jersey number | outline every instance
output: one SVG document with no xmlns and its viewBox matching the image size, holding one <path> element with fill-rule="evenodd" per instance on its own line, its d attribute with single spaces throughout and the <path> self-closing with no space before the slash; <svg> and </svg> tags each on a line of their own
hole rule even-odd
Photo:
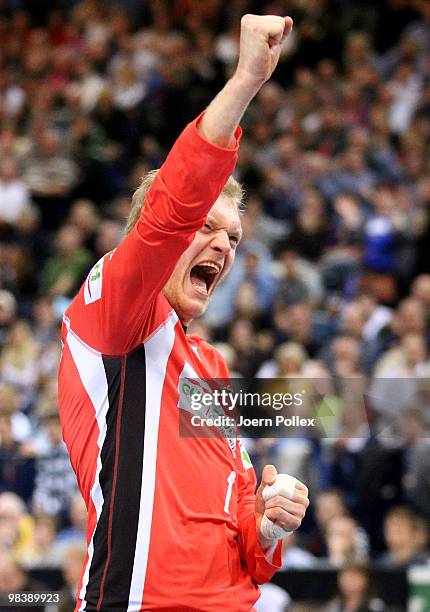
<svg viewBox="0 0 430 612">
<path fill-rule="evenodd" d="M 231 498 L 233 485 L 236 479 L 236 472 L 232 471 L 229 475 L 227 479 L 228 486 L 225 499 L 224 511 L 228 514 L 230 514 L 229 510 L 229 506 Z"/>
</svg>

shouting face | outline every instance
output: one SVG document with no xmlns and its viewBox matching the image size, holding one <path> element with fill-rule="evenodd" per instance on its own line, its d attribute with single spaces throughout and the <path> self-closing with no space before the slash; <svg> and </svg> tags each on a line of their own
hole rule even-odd
<svg viewBox="0 0 430 612">
<path fill-rule="evenodd" d="M 207 217 L 204 225 L 195 235 L 193 242 L 182 255 L 164 289 L 164 295 L 175 310 L 183 324 L 187 325 L 191 320 L 200 316 L 205 312 L 211 296 L 218 285 L 227 274 L 233 264 L 236 248 L 241 238 L 242 232 L 239 213 L 235 202 L 222 194 L 212 207 Z"/>
</svg>

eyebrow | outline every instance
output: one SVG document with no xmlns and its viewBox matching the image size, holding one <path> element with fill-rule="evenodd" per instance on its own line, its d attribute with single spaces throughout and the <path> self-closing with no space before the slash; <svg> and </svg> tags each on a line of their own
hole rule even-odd
<svg viewBox="0 0 430 612">
<path fill-rule="evenodd" d="M 228 235 L 233 235 L 239 238 L 241 238 L 243 232 L 241 224 L 240 226 L 236 227 L 233 229 L 228 230 Z M 217 225 L 217 221 L 216 220 L 212 215 L 207 215 L 205 223 L 211 223 L 215 225 Z"/>
</svg>

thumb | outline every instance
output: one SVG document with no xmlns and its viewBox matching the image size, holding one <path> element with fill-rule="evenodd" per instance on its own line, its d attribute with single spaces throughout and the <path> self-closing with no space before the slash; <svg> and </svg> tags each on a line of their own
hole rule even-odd
<svg viewBox="0 0 430 612">
<path fill-rule="evenodd" d="M 262 474 L 262 478 L 261 483 L 262 487 L 268 486 L 273 484 L 275 482 L 277 475 L 277 471 L 274 465 L 266 465 L 263 469 Z"/>
<path fill-rule="evenodd" d="M 293 26 L 293 20 L 290 18 L 292 17 L 284 17 L 285 24 L 282 39 L 283 40 L 291 33 Z"/>
<path fill-rule="evenodd" d="M 263 469 L 261 482 L 256 495 L 256 515 L 260 517 L 260 521 L 265 511 L 265 503 L 263 497 L 263 491 L 266 486 L 270 486 L 274 483 L 276 479 L 277 473 L 275 466 L 271 465 L 266 465 Z"/>
</svg>

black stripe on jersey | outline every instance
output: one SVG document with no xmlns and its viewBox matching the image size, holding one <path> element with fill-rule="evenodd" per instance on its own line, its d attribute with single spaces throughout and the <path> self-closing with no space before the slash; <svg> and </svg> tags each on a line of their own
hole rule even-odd
<svg viewBox="0 0 430 612">
<path fill-rule="evenodd" d="M 104 612 L 119 610 L 118 603 L 124 602 L 127 610 L 131 584 L 139 518 L 145 426 L 146 390 L 145 350 L 143 344 L 140 348 L 126 356 L 123 402 L 123 410 L 121 422 L 120 445 L 121 449 L 118 466 L 115 502 L 112 525 L 112 552 L 104 586 L 103 604 L 100 609 Z"/>
<path fill-rule="evenodd" d="M 121 390 L 121 373 L 123 360 L 120 356 L 103 360 L 108 386 L 108 396 L 109 406 L 106 417 L 107 426 L 105 439 L 101 450 L 100 457 L 102 466 L 99 476 L 99 480 L 103 496 L 103 505 L 93 538 L 94 550 L 89 572 L 89 577 L 85 595 L 86 605 L 84 609 L 89 612 L 97 610 L 97 606 L 100 595 L 100 590 L 105 563 L 107 558 L 109 518 L 112 495 L 116 445 L 117 425 L 118 407 Z"/>
<path fill-rule="evenodd" d="M 111 487 L 106 492 L 102 483 L 102 488 L 105 501 L 95 536 L 102 521 L 100 529 L 103 533 L 97 541 L 100 545 L 98 563 L 92 562 L 90 572 L 90 581 L 88 585 L 86 610 L 101 610 L 105 612 L 120 612 L 127 610 L 134 560 L 139 517 L 145 423 L 145 400 L 146 396 L 145 373 L 145 351 L 143 345 L 124 358 L 122 376 L 121 372 L 121 362 L 115 366 L 117 359 L 103 358 L 109 387 L 109 402 L 111 406 L 111 386 L 112 388 L 112 401 L 116 406 L 116 414 L 120 413 L 120 426 L 118 431 L 113 422 L 109 423 L 116 432 L 111 434 L 109 444 L 113 446 L 109 455 L 109 462 L 105 471 L 110 474 L 106 481 Z M 94 555 L 96 552 L 96 538 L 94 538 Z M 111 503 L 113 486 L 114 490 L 113 504 Z M 102 469 L 100 475 L 105 467 L 102 456 Z M 115 465 L 115 452 L 117 448 L 117 460 Z M 93 577 L 91 572 L 94 564 Z"/>
</svg>

